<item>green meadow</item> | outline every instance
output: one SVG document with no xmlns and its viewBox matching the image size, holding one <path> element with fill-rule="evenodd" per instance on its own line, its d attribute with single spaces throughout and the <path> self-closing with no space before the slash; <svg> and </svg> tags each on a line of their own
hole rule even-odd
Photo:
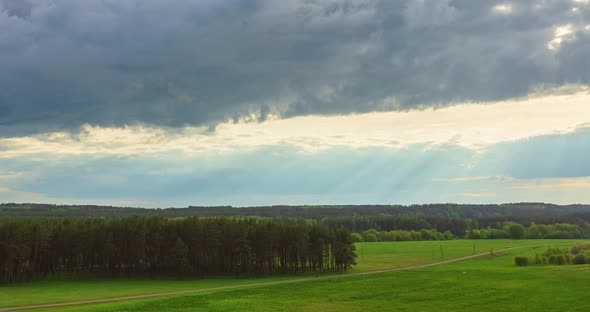
<svg viewBox="0 0 590 312">
<path fill-rule="evenodd" d="M 193 311 L 197 310 L 216 311 L 242 310 L 257 311 L 344 311 L 375 310 L 406 311 L 474 310 L 485 311 L 554 311 L 590 311 L 590 302 L 586 303 L 584 298 L 590 290 L 590 265 L 515 267 L 513 256 L 541 252 L 548 245 L 572 245 L 575 240 L 454 240 L 442 241 L 364 243 L 357 243 L 358 265 L 346 274 L 350 274 L 411 266 L 466 256 L 475 253 L 489 253 L 484 257 L 431 267 L 412 270 L 306 281 L 294 283 L 205 292 L 193 294 L 55 309 L 46 311 Z M 279 276 L 264 278 L 248 278 L 166 279 L 80 278 L 73 280 L 48 280 L 0 287 L 0 307 L 85 300 L 193 289 L 200 289 L 311 277 L 301 276 Z M 521 248 L 502 253 L 492 252 L 506 247 L 540 246 L 536 251 L 532 248 Z"/>
<path fill-rule="evenodd" d="M 535 246 L 572 245 L 577 240 L 519 240 L 499 239 L 497 240 L 461 240 L 439 241 L 418 241 L 396 242 L 356 243 L 357 261 L 358 265 L 347 273 L 367 272 L 405 267 L 424 264 L 466 256 L 476 253 L 492 253 L 497 250 L 514 247 Z"/>
<path fill-rule="evenodd" d="M 115 311 L 253 311 L 590 311 L 590 303 L 586 297 L 590 289 L 590 265 L 574 266 L 514 268 L 513 256 L 531 251 L 521 250 L 509 252 L 500 256 L 492 256 L 417 270 L 375 274 L 330 280 L 323 280 L 268 287 L 258 287 L 155 299 L 63 309 L 58 311 L 98 312 Z"/>
</svg>

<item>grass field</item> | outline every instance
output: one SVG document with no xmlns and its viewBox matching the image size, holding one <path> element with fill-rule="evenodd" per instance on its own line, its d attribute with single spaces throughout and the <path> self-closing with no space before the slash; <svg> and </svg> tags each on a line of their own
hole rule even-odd
<svg viewBox="0 0 590 312">
<path fill-rule="evenodd" d="M 434 311 L 436 307 L 447 309 L 466 309 L 477 302 L 479 311 L 504 311 L 519 307 L 519 303 L 531 301 L 532 305 L 541 302 L 540 308 L 553 306 L 572 311 L 590 311 L 590 306 L 579 303 L 581 310 L 565 304 L 571 304 L 589 292 L 590 266 L 539 267 L 517 268 L 512 263 L 514 254 L 530 253 L 532 249 L 519 249 L 497 256 L 410 271 L 378 274 L 366 276 L 353 276 L 345 278 L 222 291 L 156 299 L 138 300 L 121 303 L 94 305 L 58 310 L 73 311 L 193 311 L 197 307 L 204 307 L 212 311 L 241 310 L 276 311 L 279 306 L 285 311 L 306 310 L 334 310 L 387 309 L 399 311 Z M 243 279 L 225 278 L 192 280 L 146 279 L 123 280 L 119 279 L 93 279 L 69 281 L 47 281 L 0 287 L 0 305 L 5 307 L 31 304 L 72 301 L 189 289 L 195 289 L 296 278 L 300 276 Z M 359 264 L 352 272 L 362 272 L 421 264 L 443 260 L 441 254 L 441 245 L 445 260 L 473 254 L 473 241 L 456 240 L 440 242 L 358 243 Z M 517 246 L 570 244 L 574 241 L 542 240 L 479 240 L 474 244 L 477 253 Z"/>
<path fill-rule="evenodd" d="M 362 243 L 357 243 L 358 265 L 348 273 L 364 272 L 404 267 L 428 263 L 470 255 L 474 253 L 483 253 L 511 247 L 528 246 L 543 246 L 565 244 L 573 244 L 576 240 L 460 240 L 453 240 L 449 241 L 422 241 L 400 242 Z"/>
<path fill-rule="evenodd" d="M 501 256 L 492 256 L 417 270 L 377 274 L 330 280 L 324 280 L 269 287 L 260 287 L 137 301 L 62 309 L 60 311 L 76 312 L 137 311 L 297 311 L 590 311 L 590 301 L 586 300 L 590 288 L 590 265 L 551 267 L 550 266 L 521 268 L 513 266 L 513 257 L 518 254 L 527 253 L 531 250 L 509 251 Z"/>
</svg>

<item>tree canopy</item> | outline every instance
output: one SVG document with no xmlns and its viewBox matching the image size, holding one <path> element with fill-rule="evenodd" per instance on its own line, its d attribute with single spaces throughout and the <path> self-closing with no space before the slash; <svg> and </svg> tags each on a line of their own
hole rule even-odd
<svg viewBox="0 0 590 312">
<path fill-rule="evenodd" d="M 317 224 L 295 223 L 252 218 L 229 218 L 225 217 L 205 218 L 194 217 L 178 219 L 169 219 L 161 217 L 132 217 L 119 219 L 77 219 L 65 218 L 43 219 L 20 219 L 0 222 L 0 282 L 11 282 L 64 273 L 155 274 L 210 275 L 233 274 L 255 274 L 264 275 L 330 271 L 337 272 L 346 270 L 355 264 L 356 255 L 351 234 L 346 229 L 333 229 Z"/>
</svg>

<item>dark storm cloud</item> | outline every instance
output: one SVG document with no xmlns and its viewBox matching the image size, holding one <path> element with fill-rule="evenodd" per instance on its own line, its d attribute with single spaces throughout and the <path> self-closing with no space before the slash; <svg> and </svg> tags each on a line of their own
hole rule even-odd
<svg viewBox="0 0 590 312">
<path fill-rule="evenodd" d="M 107 126 L 141 123 L 175 127 L 190 124 L 214 124 L 222 120 L 252 115 L 261 118 L 274 113 L 287 117 L 305 114 L 333 114 L 382 110 L 410 109 L 469 100 L 480 101 L 504 99 L 527 94 L 536 86 L 557 86 L 568 83 L 589 84 L 590 31 L 584 27 L 590 23 L 590 6 L 567 1 L 519 1 L 512 4 L 512 11 L 505 15 L 493 11 L 494 2 L 463 0 L 381 1 L 375 0 L 353 1 L 210 1 L 54 0 L 0 0 L 0 137 L 62 129 L 75 129 L 85 123 Z M 575 32 L 554 51 L 546 49 L 556 27 L 572 23 Z"/>
<path fill-rule="evenodd" d="M 31 11 L 32 7 L 31 3 L 25 0 L 2 0 L 2 7 L 6 15 L 10 16 L 8 17 L 15 16 L 20 18 L 24 18 L 28 17 Z"/>
</svg>

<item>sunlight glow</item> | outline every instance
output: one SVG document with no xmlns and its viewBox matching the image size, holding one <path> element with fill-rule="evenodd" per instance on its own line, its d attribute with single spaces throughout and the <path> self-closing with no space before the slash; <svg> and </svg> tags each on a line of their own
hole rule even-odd
<svg viewBox="0 0 590 312">
<path fill-rule="evenodd" d="M 513 9 L 513 8 L 511 5 L 507 4 L 500 4 L 495 6 L 491 9 L 495 12 L 501 14 L 508 14 L 512 13 Z"/>
<path fill-rule="evenodd" d="M 513 189 L 528 189 L 532 190 L 541 189 L 549 189 L 572 188 L 581 188 L 590 189 L 590 178 L 586 177 L 580 178 L 551 178 L 532 180 L 512 186 L 510 187 Z"/>
<path fill-rule="evenodd" d="M 557 50 L 561 47 L 564 42 L 571 41 L 575 39 L 575 28 L 570 24 L 566 25 L 560 26 L 554 30 L 554 34 L 553 39 L 548 42 L 547 47 L 548 49 L 553 51 Z"/>
<path fill-rule="evenodd" d="M 213 132 L 205 127 L 189 127 L 178 129 L 158 128 L 139 125 L 116 128 L 106 128 L 87 125 L 78 133 L 59 132 L 33 136 L 0 139 L 0 158 L 13 158 L 25 155 L 127 155 L 165 153 L 183 153 L 188 155 L 218 153 L 229 153 L 273 145 L 294 146 L 302 152 L 311 152 L 333 147 L 344 147 L 357 148 L 376 147 L 400 149 L 416 144 L 428 146 L 453 145 L 477 150 L 496 143 L 524 139 L 542 135 L 571 133 L 581 128 L 590 127 L 590 93 L 587 87 L 579 87 L 575 93 L 565 94 L 540 94 L 517 100 L 492 103 L 476 103 L 456 105 L 444 108 L 394 112 L 381 112 L 335 116 L 309 116 L 286 119 L 273 119 L 262 122 L 229 122 L 218 125 Z"/>
</svg>

